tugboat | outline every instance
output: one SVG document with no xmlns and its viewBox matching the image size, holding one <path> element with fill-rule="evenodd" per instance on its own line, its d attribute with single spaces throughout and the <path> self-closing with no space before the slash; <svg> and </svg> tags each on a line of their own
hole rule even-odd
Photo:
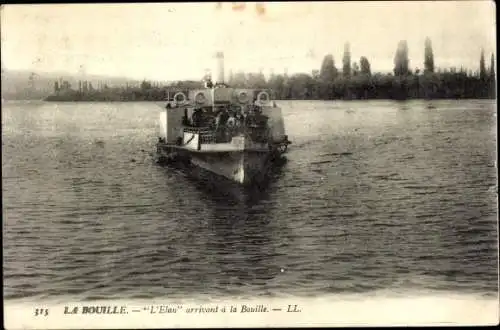
<svg viewBox="0 0 500 330">
<path fill-rule="evenodd" d="M 172 162 L 193 165 L 242 185 L 248 186 L 265 178 L 270 168 L 279 161 L 291 143 L 285 133 L 284 122 L 281 109 L 271 97 L 271 90 L 231 88 L 224 83 L 224 55 L 219 51 L 216 55 L 218 70 L 218 77 L 214 85 L 209 77 L 205 81 L 205 88 L 175 93 L 162 108 L 160 115 L 160 134 L 157 145 L 157 159 L 159 163 Z"/>
</svg>

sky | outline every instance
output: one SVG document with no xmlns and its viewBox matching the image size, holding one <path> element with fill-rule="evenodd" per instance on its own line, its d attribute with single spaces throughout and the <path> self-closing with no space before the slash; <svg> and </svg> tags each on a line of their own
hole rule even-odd
<svg viewBox="0 0 500 330">
<path fill-rule="evenodd" d="M 407 40 L 411 68 L 423 68 L 424 38 L 429 37 L 432 42 L 436 67 L 462 67 L 477 71 L 481 47 L 485 51 L 487 66 L 492 52 L 496 49 L 495 6 L 493 1 L 479 0 L 474 1 L 342 2 L 263 2 L 258 9 L 254 1 L 236 5 L 230 2 L 218 3 L 82 4 L 3 5 L 1 13 L 1 47 L 2 65 L 8 69 L 35 70 L 47 72 L 58 71 L 128 77 L 135 79 L 170 80 L 191 79 L 200 80 L 207 70 L 214 68 L 214 55 L 216 51 L 224 51 L 226 75 L 231 71 L 255 72 L 262 70 L 267 76 L 270 72 L 283 73 L 286 69 L 289 73 L 306 72 L 320 68 L 323 56 L 333 54 L 337 68 L 341 68 L 344 44 L 349 41 L 353 61 L 359 61 L 360 56 L 366 56 L 375 72 L 391 72 L 397 44 L 401 40 Z"/>
</svg>

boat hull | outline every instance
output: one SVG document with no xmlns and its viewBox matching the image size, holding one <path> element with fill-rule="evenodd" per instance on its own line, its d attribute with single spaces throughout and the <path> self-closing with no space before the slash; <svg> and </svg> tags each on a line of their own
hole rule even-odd
<svg viewBox="0 0 500 330">
<path fill-rule="evenodd" d="M 203 154 L 205 153 L 193 154 L 191 157 L 191 163 L 194 165 L 238 183 L 246 185 L 262 181 L 270 165 L 269 154 L 261 152 L 244 152 L 217 153 L 215 154 Z"/>
<path fill-rule="evenodd" d="M 212 152 L 208 153 L 200 152 L 196 152 L 180 147 L 171 146 L 166 144 L 162 145 L 158 145 L 158 162 L 163 163 L 181 163 L 187 165 L 193 165 L 218 176 L 237 183 L 246 186 L 262 183 L 267 179 L 271 169 L 274 165 L 279 164 L 281 156 L 279 152 L 271 150 L 265 151 L 249 151 L 249 150 L 225 152 Z"/>
</svg>

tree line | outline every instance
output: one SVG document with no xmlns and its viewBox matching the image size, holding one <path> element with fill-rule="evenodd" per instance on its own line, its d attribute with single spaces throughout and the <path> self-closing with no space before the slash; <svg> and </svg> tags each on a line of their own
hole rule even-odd
<svg viewBox="0 0 500 330">
<path fill-rule="evenodd" d="M 391 73 L 373 73 L 368 57 L 361 56 L 358 62 L 352 60 L 350 44 L 345 43 L 341 69 L 337 69 L 334 58 L 330 53 L 325 56 L 318 70 L 313 70 L 310 74 L 300 73 L 291 75 L 283 74 L 272 74 L 267 80 L 262 72 L 257 73 L 231 72 L 229 76 L 228 85 L 237 88 L 271 89 L 276 99 L 289 100 L 328 100 L 341 99 L 345 100 L 368 99 L 396 99 L 400 100 L 420 98 L 427 99 L 496 98 L 495 56 L 491 55 L 489 68 L 486 67 L 484 50 L 481 50 L 478 64 L 479 70 L 474 72 L 463 68 L 436 69 L 431 40 L 427 38 L 424 45 L 424 57 L 423 70 L 410 68 L 409 52 L 407 43 L 404 39 L 398 43 L 394 58 L 394 67 Z M 104 90 L 86 92 L 74 91 L 70 88 L 64 93 L 50 96 L 55 100 L 132 101 L 165 100 L 169 91 L 202 88 L 204 84 L 200 81 L 181 81 L 169 86 L 158 87 L 144 80 L 140 87 L 105 88 Z"/>
<path fill-rule="evenodd" d="M 484 51 L 481 50 L 479 60 L 479 72 L 473 72 L 463 68 L 436 69 L 431 41 L 427 37 L 424 47 L 424 69 L 410 70 L 407 42 L 403 40 L 399 42 L 395 55 L 393 72 L 385 74 L 379 73 L 373 73 L 369 61 L 366 57 L 361 56 L 358 62 L 352 62 L 349 42 L 345 44 L 341 70 L 337 69 L 333 56 L 329 54 L 325 56 L 321 64 L 320 70 L 316 70 L 309 74 L 296 74 L 289 77 L 285 75 L 272 75 L 266 83 L 262 74 L 250 75 L 244 80 L 242 75 L 230 78 L 229 85 L 254 88 L 268 87 L 274 91 L 278 99 L 321 99 L 325 100 L 340 99 L 407 99 L 418 98 L 431 99 L 454 98 L 496 98 L 495 58 L 491 55 L 489 70 L 486 68 Z"/>
</svg>

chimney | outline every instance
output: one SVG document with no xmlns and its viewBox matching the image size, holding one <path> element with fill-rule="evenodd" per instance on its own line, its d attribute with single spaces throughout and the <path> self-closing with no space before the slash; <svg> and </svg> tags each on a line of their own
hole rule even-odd
<svg viewBox="0 0 500 330">
<path fill-rule="evenodd" d="M 216 55 L 216 75 L 217 73 L 216 79 L 216 83 L 219 84 L 223 84 L 224 82 L 224 54 L 221 52 L 217 52 Z"/>
</svg>

